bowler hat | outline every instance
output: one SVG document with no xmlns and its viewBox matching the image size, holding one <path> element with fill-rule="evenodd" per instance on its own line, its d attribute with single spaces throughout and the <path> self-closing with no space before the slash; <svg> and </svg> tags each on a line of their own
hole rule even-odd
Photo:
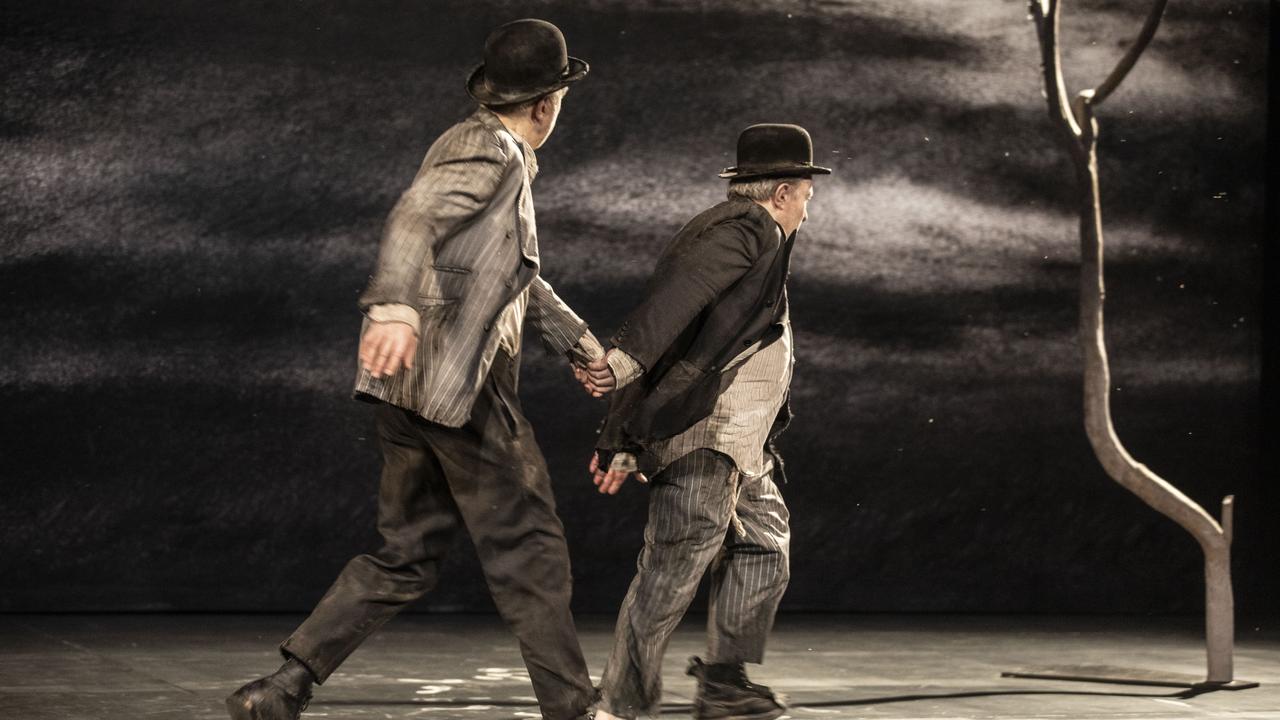
<svg viewBox="0 0 1280 720">
<path fill-rule="evenodd" d="M 583 78 L 590 67 L 584 60 L 568 56 L 564 36 L 555 25 L 539 19 L 520 19 L 505 24 L 492 31 L 485 42 L 483 63 L 472 72 L 467 82 L 467 91 L 475 100 L 486 105 L 504 105 L 522 102 L 542 96 Z"/>
<path fill-rule="evenodd" d="M 755 124 L 742 131 L 737 141 L 736 166 L 727 168 L 719 173 L 719 177 L 733 180 L 772 177 L 804 176 L 831 173 L 830 169 L 813 165 L 812 141 L 808 132 L 800 126 L 791 124 Z"/>
</svg>

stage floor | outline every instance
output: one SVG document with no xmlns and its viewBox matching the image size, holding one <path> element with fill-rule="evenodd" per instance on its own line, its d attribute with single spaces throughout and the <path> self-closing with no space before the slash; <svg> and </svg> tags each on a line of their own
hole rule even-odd
<svg viewBox="0 0 1280 720">
<path fill-rule="evenodd" d="M 1142 719 L 1222 718 L 1272 720 L 1280 719 L 1280 637 L 1276 620 L 1240 624 L 1235 658 L 1237 678 L 1261 682 L 1261 688 L 1190 695 L 1179 689 L 1004 678 L 1000 672 L 1027 666 L 1110 665 L 1195 675 L 1203 673 L 1203 647 L 1196 619 L 1182 618 L 789 615 L 779 619 L 764 667 L 751 667 L 751 677 L 791 697 L 791 718 L 893 718 Z M 224 719 L 223 698 L 240 684 L 278 666 L 274 647 L 302 618 L 282 615 L 0 615 L 0 718 L 10 720 Z M 538 717 L 514 641 L 495 616 L 410 615 L 396 619 L 361 648 L 318 692 L 304 718 L 424 718 L 482 720 Z M 666 659 L 664 717 L 687 717 L 694 682 L 683 674 L 687 656 L 702 653 L 701 617 L 690 617 L 674 637 Z M 578 621 L 591 671 L 598 673 L 610 643 L 611 618 L 590 616 Z"/>
</svg>

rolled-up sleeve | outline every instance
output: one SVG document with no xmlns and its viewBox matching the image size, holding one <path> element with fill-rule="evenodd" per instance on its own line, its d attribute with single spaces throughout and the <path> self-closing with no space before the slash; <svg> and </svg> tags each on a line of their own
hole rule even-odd
<svg viewBox="0 0 1280 720">
<path fill-rule="evenodd" d="M 416 333 L 420 333 L 420 317 L 417 309 L 409 305 L 397 304 L 378 304 L 368 307 L 367 314 L 370 320 L 377 323 L 398 322 L 409 325 Z"/>
</svg>

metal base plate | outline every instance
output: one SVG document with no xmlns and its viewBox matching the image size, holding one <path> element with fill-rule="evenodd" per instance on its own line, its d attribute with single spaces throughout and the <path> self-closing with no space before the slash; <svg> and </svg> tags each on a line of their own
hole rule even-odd
<svg viewBox="0 0 1280 720">
<path fill-rule="evenodd" d="M 1202 691 L 1223 690 L 1239 690 L 1258 687 L 1260 683 L 1243 680 L 1232 680 L 1228 682 L 1209 682 L 1200 676 L 1103 665 L 1073 665 L 1038 668 L 1025 668 L 1000 673 L 1004 677 L 1150 686 L 1188 688 Z"/>
</svg>

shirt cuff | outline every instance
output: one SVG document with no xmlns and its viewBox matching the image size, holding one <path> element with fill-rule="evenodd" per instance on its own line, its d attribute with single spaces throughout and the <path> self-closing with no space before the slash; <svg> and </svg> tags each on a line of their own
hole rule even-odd
<svg viewBox="0 0 1280 720">
<path fill-rule="evenodd" d="M 371 321 L 378 323 L 398 322 L 410 325 L 416 334 L 420 332 L 420 319 L 418 311 L 411 306 L 400 304 L 375 304 L 368 308 L 367 315 Z"/>
<path fill-rule="evenodd" d="M 604 356 L 604 350 L 601 344 L 591 332 L 587 329 L 570 350 L 571 359 L 582 366 Z"/>
<path fill-rule="evenodd" d="M 643 374 L 644 368 L 631 356 L 617 348 L 612 348 L 606 356 L 606 361 L 614 376 L 616 383 L 615 390 L 620 389 Z"/>
</svg>

